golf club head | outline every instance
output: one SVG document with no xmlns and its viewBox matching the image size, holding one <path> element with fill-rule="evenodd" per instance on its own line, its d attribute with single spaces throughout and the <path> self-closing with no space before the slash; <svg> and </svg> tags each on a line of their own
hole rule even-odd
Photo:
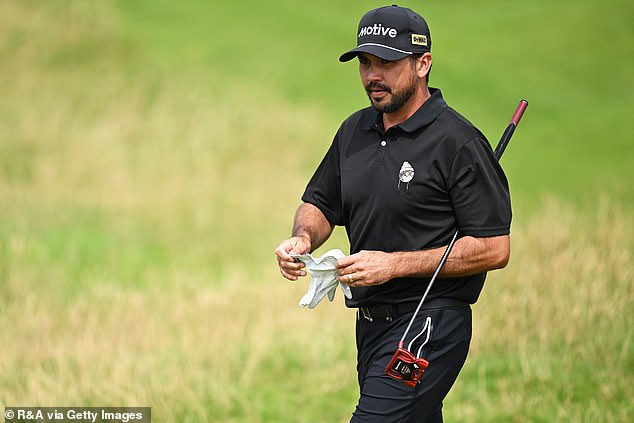
<svg viewBox="0 0 634 423">
<path fill-rule="evenodd" d="M 425 370 L 429 364 L 424 358 L 417 358 L 410 352 L 404 348 L 401 343 L 384 372 L 389 376 L 401 381 L 411 387 L 415 387 L 418 382 L 423 375 Z"/>
</svg>

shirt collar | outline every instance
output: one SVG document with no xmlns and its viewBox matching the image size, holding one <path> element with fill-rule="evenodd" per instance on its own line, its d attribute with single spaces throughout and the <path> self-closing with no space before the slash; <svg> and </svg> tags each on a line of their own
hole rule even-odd
<svg viewBox="0 0 634 423">
<path fill-rule="evenodd" d="M 448 106 L 442 96 L 440 89 L 430 87 L 429 90 L 431 95 L 416 112 L 405 121 L 396 126 L 405 131 L 410 133 L 434 121 L 443 110 Z M 363 129 L 379 129 L 383 131 L 382 114 L 374 109 L 370 108 L 371 113 L 368 113 L 363 125 Z"/>
</svg>

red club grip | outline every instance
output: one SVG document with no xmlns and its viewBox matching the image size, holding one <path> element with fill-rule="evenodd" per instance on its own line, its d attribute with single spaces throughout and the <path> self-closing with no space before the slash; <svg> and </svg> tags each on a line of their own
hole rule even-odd
<svg viewBox="0 0 634 423">
<path fill-rule="evenodd" d="M 512 125 L 517 126 L 522 116 L 528 105 L 528 102 L 525 100 L 521 100 L 514 113 L 509 123 L 510 124 L 514 124 Z"/>
</svg>

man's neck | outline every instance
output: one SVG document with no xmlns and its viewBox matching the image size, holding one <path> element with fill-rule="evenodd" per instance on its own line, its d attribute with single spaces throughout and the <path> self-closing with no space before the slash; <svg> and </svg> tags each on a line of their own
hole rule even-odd
<svg viewBox="0 0 634 423">
<path fill-rule="evenodd" d="M 425 83 L 415 93 L 403 106 L 396 111 L 391 113 L 383 113 L 383 122 L 385 130 L 404 122 L 416 112 L 430 96 L 428 87 Z"/>
</svg>

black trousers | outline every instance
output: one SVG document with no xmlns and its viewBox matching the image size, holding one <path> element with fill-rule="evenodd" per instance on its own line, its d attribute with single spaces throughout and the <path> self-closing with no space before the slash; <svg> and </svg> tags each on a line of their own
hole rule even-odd
<svg viewBox="0 0 634 423">
<path fill-rule="evenodd" d="M 360 397 L 350 423 L 372 422 L 381 423 L 395 422 L 442 423 L 442 402 L 455 381 L 466 359 L 471 338 L 472 329 L 471 306 L 457 307 L 420 311 L 405 341 L 405 347 L 423 328 L 428 316 L 431 317 L 431 337 L 422 349 L 421 356 L 428 361 L 429 365 L 416 387 L 411 387 L 385 374 L 385 369 L 395 352 L 413 313 L 407 313 L 390 321 L 389 319 L 375 319 L 371 322 L 362 316 L 357 317 L 356 333 L 358 356 L 357 366 L 360 391 Z M 415 355 L 426 336 L 422 336 L 412 344 L 410 351 Z"/>
</svg>

